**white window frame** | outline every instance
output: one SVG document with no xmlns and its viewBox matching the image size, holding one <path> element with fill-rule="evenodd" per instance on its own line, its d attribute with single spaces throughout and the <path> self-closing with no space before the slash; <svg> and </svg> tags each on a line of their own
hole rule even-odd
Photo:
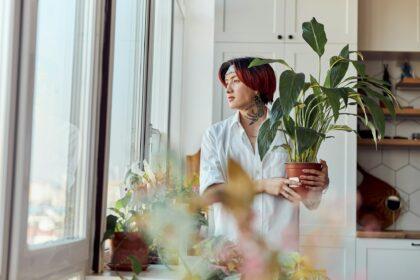
<svg viewBox="0 0 420 280">
<path fill-rule="evenodd" d="M 8 278 L 13 279 L 65 279 L 77 273 L 83 273 L 90 264 L 92 219 L 94 209 L 92 188 L 88 188 L 86 196 L 87 203 L 85 221 L 86 234 L 83 239 L 61 243 L 51 244 L 50 246 L 37 249 L 29 249 L 27 242 L 27 222 L 28 214 L 31 142 L 32 118 L 33 107 L 36 41 L 37 13 L 38 0 L 22 0 L 21 30 L 19 88 L 16 148 L 15 160 L 12 227 L 10 250 L 9 271 Z M 88 83 L 89 87 L 84 94 L 91 92 L 89 100 L 92 120 L 89 124 L 89 130 L 93 132 L 89 139 L 87 150 L 88 156 L 87 174 L 88 186 L 95 186 L 95 178 L 96 161 L 97 121 L 99 106 L 99 82 L 100 48 L 101 44 L 100 39 L 103 12 L 103 1 L 96 1 L 92 0 L 86 12 L 90 14 L 89 29 L 95 31 L 89 34 L 90 47 L 92 48 L 91 56 L 83 58 L 89 61 L 90 71 L 79 82 Z"/>
<path fill-rule="evenodd" d="M 0 72 L 0 91 L 3 91 L 4 97 L 4 103 L 0 113 L 3 114 L 3 122 L 0 126 L 0 137 L 5 137 L 2 139 L 4 143 L 2 148 L 4 152 L 1 159 L 0 169 L 2 181 L 0 181 L 0 224 L 0 253 L 0 280 L 7 280 L 8 258 L 8 248 L 10 237 L 9 233 L 10 229 L 10 219 L 11 207 L 13 162 L 15 115 L 17 80 L 19 35 L 19 23 L 20 1 L 10 0 L 2 0 L 2 6 L 5 14 L 0 16 L 0 20 L 4 20 L 4 29 L 1 31 L 3 36 L 0 40 L 6 39 L 0 43 L 5 47 L 0 54 L 0 61 L 2 61 Z"/>
</svg>

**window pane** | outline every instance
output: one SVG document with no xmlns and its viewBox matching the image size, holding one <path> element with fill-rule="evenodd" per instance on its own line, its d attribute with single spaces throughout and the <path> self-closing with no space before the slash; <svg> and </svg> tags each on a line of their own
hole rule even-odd
<svg viewBox="0 0 420 280">
<path fill-rule="evenodd" d="M 145 21 L 146 9 L 145 7 L 146 1 L 132 0 L 126 0 L 122 1 L 116 1 L 116 12 L 113 79 L 110 139 L 109 173 L 108 182 L 108 205 L 112 205 L 120 196 L 120 188 L 126 170 L 131 163 L 140 159 L 141 134 L 144 129 L 142 126 L 143 95 L 144 59 Z"/>
<path fill-rule="evenodd" d="M 150 137 L 150 152 L 149 152 L 151 164 L 154 165 L 153 160 L 157 157 L 151 156 L 156 154 L 160 155 L 165 154 L 168 142 L 169 130 L 169 113 L 170 91 L 171 42 L 172 20 L 172 1 L 161 0 L 157 0 L 153 2 L 155 6 L 154 13 L 153 63 L 153 68 L 152 80 L 150 117 L 152 129 Z"/>
<path fill-rule="evenodd" d="M 82 32 L 85 3 L 90 1 L 74 0 L 61 1 L 51 0 L 39 0 L 38 7 L 35 65 L 35 73 L 31 159 L 30 170 L 30 188 L 27 241 L 31 245 L 37 245 L 62 240 L 82 238 L 84 234 L 84 228 L 86 201 L 86 185 L 83 173 L 87 169 L 86 164 L 87 129 L 89 117 L 87 113 L 89 93 L 86 89 L 88 87 L 83 79 L 89 75 L 84 72 L 87 66 L 83 66 L 82 62 L 90 63 L 87 57 L 82 53 L 84 36 Z"/>
</svg>

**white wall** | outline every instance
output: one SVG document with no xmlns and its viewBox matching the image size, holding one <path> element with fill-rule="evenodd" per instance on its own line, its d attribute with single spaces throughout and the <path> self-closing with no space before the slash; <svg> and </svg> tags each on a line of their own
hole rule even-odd
<svg viewBox="0 0 420 280">
<path fill-rule="evenodd" d="M 214 45 L 214 0 L 185 0 L 186 14 L 184 32 L 183 75 L 182 120 L 182 149 L 183 154 L 192 154 L 198 151 L 200 147 L 202 134 L 207 127 L 211 125 L 212 116 L 213 81 Z"/>
</svg>

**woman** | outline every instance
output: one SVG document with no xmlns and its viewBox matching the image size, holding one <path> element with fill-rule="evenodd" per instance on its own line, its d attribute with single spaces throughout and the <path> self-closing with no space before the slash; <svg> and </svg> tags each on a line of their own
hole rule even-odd
<svg viewBox="0 0 420 280">
<path fill-rule="evenodd" d="M 229 118 L 213 125 L 205 131 L 202 142 L 200 165 L 200 193 L 209 198 L 216 196 L 212 195 L 224 187 L 227 180 L 227 162 L 229 157 L 238 162 L 256 183 L 258 193 L 253 202 L 254 218 L 252 226 L 254 230 L 261 234 L 272 248 L 296 252 L 298 248 L 299 210 L 300 200 L 309 209 L 315 209 L 320 203 L 322 192 L 329 184 L 327 163 L 321 160 L 323 166 L 322 171 L 312 170 L 305 170 L 306 175 L 300 177 L 300 183 L 290 181 L 285 178 L 285 163 L 287 159 L 287 153 L 281 148 L 269 150 L 261 162 L 256 143 L 259 128 L 269 115 L 267 103 L 272 102 L 276 86 L 276 78 L 272 68 L 269 64 L 251 68 L 247 68 L 253 58 L 245 57 L 230 60 L 222 64 L 219 70 L 219 79 L 226 89 L 226 100 L 230 108 L 236 110 L 235 114 Z M 228 212 L 223 209 L 220 203 L 215 203 L 213 207 L 214 229 L 214 235 L 225 235 L 228 239 L 236 240 L 238 236 L 235 222 Z M 310 186 L 308 198 L 303 200 L 291 187 L 292 183 L 297 184 L 303 183 Z M 279 132 L 274 140 L 273 146 L 280 145 L 286 141 Z"/>
</svg>

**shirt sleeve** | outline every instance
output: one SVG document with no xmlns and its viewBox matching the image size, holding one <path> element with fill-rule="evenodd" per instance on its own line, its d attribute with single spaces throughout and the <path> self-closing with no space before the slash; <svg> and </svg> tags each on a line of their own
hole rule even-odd
<svg viewBox="0 0 420 280">
<path fill-rule="evenodd" d="M 224 183 L 225 181 L 222 168 L 219 157 L 217 151 L 217 143 L 215 137 L 212 132 L 211 128 L 205 132 L 203 137 L 201 146 L 200 165 L 200 194 L 202 195 L 207 188 L 213 184 Z"/>
<path fill-rule="evenodd" d="M 310 190 L 308 193 L 306 198 L 302 200 L 303 203 L 308 210 L 314 210 L 318 208 L 320 204 L 322 196 L 322 191 L 320 191 Z"/>
</svg>

